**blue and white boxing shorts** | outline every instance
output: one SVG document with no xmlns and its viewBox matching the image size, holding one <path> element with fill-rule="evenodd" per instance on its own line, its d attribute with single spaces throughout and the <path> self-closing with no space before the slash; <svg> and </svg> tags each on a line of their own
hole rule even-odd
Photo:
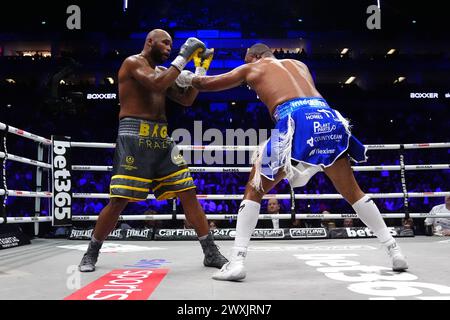
<svg viewBox="0 0 450 320">
<path fill-rule="evenodd" d="M 303 97 L 289 100 L 276 107 L 273 115 L 276 123 L 270 138 L 260 146 L 259 151 L 255 153 L 252 160 L 256 170 L 252 184 L 257 190 L 261 190 L 261 174 L 272 181 L 280 168 L 284 171 L 292 187 L 300 187 L 305 185 L 314 174 L 330 166 L 342 155 L 347 153 L 354 162 L 365 162 L 367 158 L 366 154 L 367 148 L 351 134 L 348 120 L 344 119 L 338 111 L 331 108 L 323 98 L 315 97 Z"/>
</svg>

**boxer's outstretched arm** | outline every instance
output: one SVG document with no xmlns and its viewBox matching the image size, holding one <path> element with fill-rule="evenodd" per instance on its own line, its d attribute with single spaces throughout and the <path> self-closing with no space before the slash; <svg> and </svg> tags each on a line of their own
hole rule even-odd
<svg viewBox="0 0 450 320">
<path fill-rule="evenodd" d="M 222 74 L 213 76 L 195 76 L 192 80 L 192 86 L 200 91 L 220 91 L 236 87 L 246 82 L 247 75 L 250 69 L 250 66 L 246 64 L 238 67 L 227 73 Z"/>
</svg>

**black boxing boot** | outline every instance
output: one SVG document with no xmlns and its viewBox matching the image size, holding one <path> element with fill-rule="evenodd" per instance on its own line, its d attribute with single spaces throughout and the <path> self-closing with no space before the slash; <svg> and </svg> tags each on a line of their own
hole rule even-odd
<svg viewBox="0 0 450 320">
<path fill-rule="evenodd" d="M 214 242 L 213 236 L 211 232 L 209 232 L 205 239 L 201 239 L 199 240 L 201 244 L 203 250 L 204 256 L 204 266 L 208 267 L 223 268 L 221 267 L 229 261 L 220 253 L 218 246 Z"/>
<path fill-rule="evenodd" d="M 101 247 L 103 243 L 95 239 L 91 239 L 87 251 L 84 255 L 79 265 L 79 271 L 82 272 L 91 272 L 95 271 L 95 265 L 97 261 Z"/>
</svg>

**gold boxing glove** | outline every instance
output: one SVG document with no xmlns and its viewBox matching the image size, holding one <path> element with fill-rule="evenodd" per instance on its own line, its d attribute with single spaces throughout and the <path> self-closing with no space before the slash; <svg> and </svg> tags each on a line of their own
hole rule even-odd
<svg viewBox="0 0 450 320">
<path fill-rule="evenodd" d="M 196 68 L 195 73 L 195 75 L 199 76 L 203 76 L 206 75 L 207 71 L 209 68 L 213 58 L 214 53 L 214 49 L 207 49 L 202 52 L 198 50 L 193 56 L 194 64 Z"/>
</svg>

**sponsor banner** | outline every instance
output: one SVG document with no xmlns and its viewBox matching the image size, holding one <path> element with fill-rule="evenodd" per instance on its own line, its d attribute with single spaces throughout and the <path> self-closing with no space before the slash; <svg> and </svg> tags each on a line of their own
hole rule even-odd
<svg viewBox="0 0 450 320">
<path fill-rule="evenodd" d="M 213 231 L 214 239 L 219 240 L 227 240 L 234 239 L 236 231 L 234 230 L 236 229 L 214 229 Z"/>
<path fill-rule="evenodd" d="M 369 228 L 352 228 L 337 228 L 329 230 L 325 228 L 295 228 L 273 229 L 255 229 L 251 237 L 253 240 L 264 239 L 309 239 L 332 238 L 363 238 L 376 237 Z M 108 236 L 106 240 L 128 240 L 132 241 L 159 240 L 198 240 L 198 237 L 194 229 L 156 229 L 154 232 L 153 229 L 114 229 Z M 82 229 L 72 228 L 69 237 L 70 240 L 90 240 L 94 229 Z M 236 232 L 235 229 L 214 229 L 212 230 L 215 240 L 234 240 Z M 413 230 L 402 227 L 388 227 L 391 234 L 395 237 L 414 237 Z"/>
<path fill-rule="evenodd" d="M 110 272 L 79 290 L 68 296 L 63 300 L 147 300 L 169 271 L 169 269 L 119 269 Z"/>
<path fill-rule="evenodd" d="M 17 226 L 4 225 L 0 225 L 0 250 L 3 249 L 11 248 L 29 244 L 31 243 L 29 238 L 22 232 L 20 230 Z"/>
<path fill-rule="evenodd" d="M 285 234 L 284 229 L 255 229 L 251 237 L 251 239 L 283 239 L 285 238 Z"/>
<path fill-rule="evenodd" d="M 198 237 L 194 229 L 157 229 L 155 232 L 155 240 L 198 240 Z M 289 229 L 255 229 L 252 235 L 251 239 L 285 239 Z M 215 240 L 233 240 L 236 232 L 235 229 L 215 229 L 212 230 Z"/>
<path fill-rule="evenodd" d="M 198 240 L 198 237 L 194 229 L 157 229 L 155 232 L 155 240 Z M 273 229 L 256 229 L 252 235 L 252 239 L 271 238 L 279 238 L 281 233 L 284 238 L 284 231 L 281 229 L 275 229 L 275 233 Z M 233 240 L 235 236 L 235 229 L 214 229 L 213 231 L 214 239 L 219 240 Z"/>
<path fill-rule="evenodd" d="M 122 230 L 122 233 L 124 237 L 124 240 L 152 240 L 153 236 L 153 229 L 146 228 L 142 229 L 130 228 L 132 229 L 126 229 Z"/>
<path fill-rule="evenodd" d="M 71 162 L 71 152 L 70 137 L 58 136 L 52 136 L 52 185 L 53 189 L 52 204 L 52 226 L 72 226 L 72 210 L 71 206 L 72 202 L 72 197 Z"/>
<path fill-rule="evenodd" d="M 154 239 L 157 240 L 198 240 L 198 237 L 194 229 L 156 229 Z"/>
<path fill-rule="evenodd" d="M 153 229 L 146 228 L 142 229 L 130 228 L 132 229 L 116 229 L 111 232 L 105 240 L 131 240 L 135 241 L 144 240 L 153 240 Z M 82 229 L 72 228 L 69 237 L 70 240 L 90 240 L 94 229 L 93 228 L 87 229 Z"/>
<path fill-rule="evenodd" d="M 297 238 L 326 238 L 328 237 L 327 230 L 324 228 L 292 228 L 294 229 L 289 229 L 289 234 L 290 238 L 296 239 Z"/>
<path fill-rule="evenodd" d="M 329 234 L 330 238 L 367 238 L 376 237 L 373 233 L 369 228 L 365 227 L 354 227 L 350 228 L 337 228 L 329 230 Z M 390 232 L 393 237 L 414 237 L 414 233 L 412 229 L 408 229 L 403 227 L 388 227 Z"/>
</svg>

